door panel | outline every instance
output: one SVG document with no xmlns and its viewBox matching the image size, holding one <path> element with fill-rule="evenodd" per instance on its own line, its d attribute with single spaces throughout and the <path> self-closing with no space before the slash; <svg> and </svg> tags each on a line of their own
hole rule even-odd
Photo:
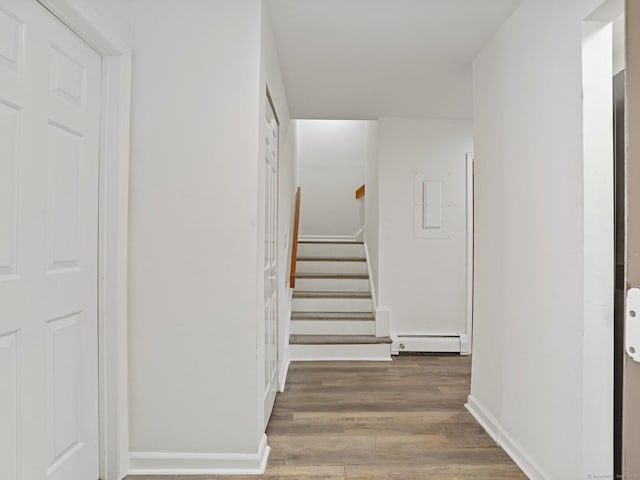
<svg viewBox="0 0 640 480">
<path fill-rule="evenodd" d="M 627 247 L 625 281 L 627 288 L 640 286 L 640 31 L 637 27 L 640 23 L 640 1 L 626 1 L 626 81 L 627 165 L 626 169 L 627 190 L 626 235 Z M 623 433 L 622 452 L 623 478 L 635 478 L 640 477 L 640 410 L 640 363 L 633 361 L 629 355 L 625 353 L 624 364 L 622 429 Z"/>
<path fill-rule="evenodd" d="M 0 378 L 2 382 L 0 389 L 0 424 L 2 428 L 0 432 L 0 478 L 10 480 L 17 480 L 18 464 L 18 386 L 18 341 L 16 332 L 12 332 L 0 337 Z"/>
<path fill-rule="evenodd" d="M 0 164 L 0 218 L 4 220 L 0 224 L 0 278 L 16 274 L 17 270 L 17 188 L 18 162 L 18 141 L 19 109 L 15 106 L 0 102 L 0 132 L 4 132 L 0 138 L 0 158 L 4 159 Z"/>
<path fill-rule="evenodd" d="M 0 479 L 90 480 L 98 478 L 98 351 L 97 307 L 99 125 L 100 127 L 101 57 L 33 0 L 0 0 L 0 371 L 5 384 L 0 391 L 0 413 L 3 427 L 0 434 Z"/>
<path fill-rule="evenodd" d="M 264 174 L 265 188 L 265 252 L 264 275 L 265 295 L 264 299 L 265 359 L 265 390 L 264 394 L 265 416 L 265 427 L 270 417 L 275 399 L 277 384 L 277 320 L 278 316 L 277 293 L 277 225 L 278 158 L 279 127 L 276 116 L 270 101 L 267 98 L 265 166 Z"/>
</svg>

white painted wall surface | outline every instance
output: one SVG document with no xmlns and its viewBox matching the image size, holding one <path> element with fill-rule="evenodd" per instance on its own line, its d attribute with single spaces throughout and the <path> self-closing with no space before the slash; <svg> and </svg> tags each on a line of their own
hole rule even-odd
<svg viewBox="0 0 640 480">
<path fill-rule="evenodd" d="M 300 183 L 302 190 L 300 234 L 314 236 L 352 236 L 362 227 L 361 202 L 355 199 L 355 192 L 365 181 L 365 167 L 369 153 L 369 127 L 372 122 L 366 121 L 336 120 L 298 120 L 298 147 Z"/>
<path fill-rule="evenodd" d="M 470 120 L 454 120 L 381 118 L 378 125 L 379 169 L 379 308 L 390 310 L 392 333 L 399 335 L 453 335 L 465 332 L 466 254 L 466 154 L 473 150 L 472 124 Z M 454 227 L 450 239 L 421 239 L 414 236 L 414 172 L 437 172 L 435 180 L 439 180 L 442 168 L 450 173 L 451 222 Z"/>
<path fill-rule="evenodd" d="M 613 74 L 614 76 L 620 72 L 625 68 L 625 58 L 626 54 L 625 41 L 625 17 L 624 14 L 618 17 L 613 23 Z"/>
<path fill-rule="evenodd" d="M 71 0 L 81 6 L 86 6 L 93 10 L 104 23 L 106 25 L 124 41 L 128 43 L 131 38 L 131 12 L 133 0 Z"/>
<path fill-rule="evenodd" d="M 600 442 L 599 437 L 583 438 L 583 418 L 599 421 L 596 417 L 608 414 L 605 408 L 590 412 L 594 417 L 585 417 L 583 410 L 584 256 L 584 172 L 582 136 L 582 79 L 581 70 L 582 22 L 598 4 L 597 0 L 525 0 L 474 61 L 474 101 L 476 200 L 474 348 L 470 402 L 480 409 L 493 433 L 522 465 L 531 479 L 583 478 L 583 449 L 589 441 Z M 590 473 L 595 475 L 612 468 L 609 463 Z"/>
<path fill-rule="evenodd" d="M 365 240 L 369 253 L 369 260 L 371 271 L 374 290 L 377 295 L 378 289 L 379 241 L 379 176 L 378 153 L 378 122 L 369 122 L 368 145 L 368 151 L 365 166 L 365 185 L 366 185 L 364 201 L 365 215 Z"/>
<path fill-rule="evenodd" d="M 260 127 L 265 121 L 260 114 L 264 94 L 260 83 L 261 4 L 260 0 L 137 0 L 133 3 L 134 91 L 133 99 L 130 225 L 130 433 L 132 452 L 158 452 L 255 455 L 258 448 L 261 401 L 259 379 L 257 322 L 262 319 L 262 302 L 258 303 L 258 240 L 259 208 L 257 163 L 261 146 Z"/>
</svg>

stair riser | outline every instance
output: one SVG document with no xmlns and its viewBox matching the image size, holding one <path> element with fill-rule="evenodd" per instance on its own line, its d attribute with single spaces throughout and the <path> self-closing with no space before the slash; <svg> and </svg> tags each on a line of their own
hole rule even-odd
<svg viewBox="0 0 640 480">
<path fill-rule="evenodd" d="M 366 262 L 333 261 L 303 261 L 299 260 L 296 264 L 297 273 L 334 273 L 338 274 L 342 273 L 363 274 L 367 274 L 367 269 Z"/>
<path fill-rule="evenodd" d="M 292 311 L 297 312 L 368 312 L 372 311 L 372 303 L 371 299 L 354 299 L 350 298 L 346 299 L 334 298 L 293 298 Z"/>
<path fill-rule="evenodd" d="M 378 344 L 374 345 L 289 345 L 289 352 L 291 361 L 336 361 L 334 360 L 355 361 L 369 360 L 376 361 L 391 361 L 390 345 L 386 344 Z"/>
<path fill-rule="evenodd" d="M 291 321 L 291 334 L 310 335 L 375 335 L 375 322 L 371 321 L 330 321 L 317 320 L 313 321 Z"/>
<path fill-rule="evenodd" d="M 298 243 L 298 255 L 303 257 L 305 256 L 310 257 L 349 258 L 358 257 L 365 258 L 365 252 L 363 244 L 310 244 Z"/>
<path fill-rule="evenodd" d="M 357 292 L 369 292 L 369 279 L 312 279 L 298 278 L 296 281 L 296 289 L 303 291 L 315 291 L 319 292 L 334 291 Z"/>
</svg>

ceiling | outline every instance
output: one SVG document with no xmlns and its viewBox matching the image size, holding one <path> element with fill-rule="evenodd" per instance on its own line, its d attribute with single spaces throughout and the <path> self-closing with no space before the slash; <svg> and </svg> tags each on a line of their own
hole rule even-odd
<svg viewBox="0 0 640 480">
<path fill-rule="evenodd" d="M 267 0 L 279 52 L 280 61 L 292 118 L 341 119 L 376 119 L 383 116 L 469 118 L 472 114 L 471 62 L 482 47 L 519 4 L 521 0 Z"/>
</svg>

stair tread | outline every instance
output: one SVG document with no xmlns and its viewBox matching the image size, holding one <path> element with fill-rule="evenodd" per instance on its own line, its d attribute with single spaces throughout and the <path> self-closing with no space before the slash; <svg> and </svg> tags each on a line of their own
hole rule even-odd
<svg viewBox="0 0 640 480">
<path fill-rule="evenodd" d="M 310 240 L 306 241 L 300 241 L 300 240 L 296 243 L 301 244 L 318 244 L 341 245 L 363 245 L 364 243 L 365 242 L 353 241 L 326 241 L 318 240 L 314 241 Z"/>
<path fill-rule="evenodd" d="M 371 292 L 357 292 L 335 291 L 300 291 L 294 290 L 293 294 L 293 298 L 335 298 L 358 299 L 367 299 L 371 298 Z"/>
<path fill-rule="evenodd" d="M 392 340 L 388 337 L 378 337 L 371 335 L 291 335 L 289 343 L 295 345 L 334 345 L 377 344 L 391 344 Z"/>
<path fill-rule="evenodd" d="M 312 256 L 306 257 L 297 257 L 298 262 L 304 261 L 315 262 L 323 262 L 321 261 L 330 262 L 366 262 L 366 257 L 324 257 Z"/>
<path fill-rule="evenodd" d="M 299 279 L 350 279 L 365 280 L 369 279 L 368 274 L 346 273 L 296 273 L 296 278 Z"/>
<path fill-rule="evenodd" d="M 374 321 L 376 316 L 371 312 L 292 312 L 291 317 L 291 321 L 370 321 Z"/>
</svg>

